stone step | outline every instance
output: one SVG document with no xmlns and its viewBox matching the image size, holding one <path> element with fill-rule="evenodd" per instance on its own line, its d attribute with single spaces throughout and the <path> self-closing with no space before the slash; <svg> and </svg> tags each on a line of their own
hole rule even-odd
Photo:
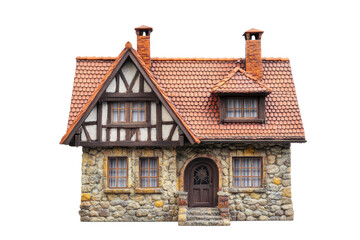
<svg viewBox="0 0 360 240">
<path fill-rule="evenodd" d="M 220 215 L 220 212 L 218 208 L 188 208 L 187 214 L 190 215 Z"/>
<path fill-rule="evenodd" d="M 219 221 L 223 219 L 220 215 L 220 214 L 218 215 L 214 215 L 216 216 L 210 215 L 187 215 L 187 221 L 198 220 L 203 220 L 214 221 L 219 220 Z"/>
<path fill-rule="evenodd" d="M 216 220 L 211 221 L 207 220 L 190 220 L 192 221 L 180 222 L 178 223 L 180 227 L 181 226 L 228 226 L 230 225 L 230 221 Z"/>
</svg>

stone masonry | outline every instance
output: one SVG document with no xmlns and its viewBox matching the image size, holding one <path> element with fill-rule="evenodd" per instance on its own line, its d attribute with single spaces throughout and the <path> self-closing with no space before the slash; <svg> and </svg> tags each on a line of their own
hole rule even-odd
<svg viewBox="0 0 360 240">
<path fill-rule="evenodd" d="M 223 210 L 224 215 L 230 214 L 231 221 L 280 220 L 292 220 L 294 215 L 291 197 L 290 156 L 290 144 L 204 144 L 193 146 L 158 148 L 151 148 L 147 147 L 141 148 L 115 147 L 111 148 L 83 148 L 82 177 L 82 189 L 80 211 L 81 221 L 178 221 L 186 211 L 185 207 L 181 205 L 180 214 L 178 203 L 179 192 L 183 191 L 183 177 L 186 166 L 190 161 L 199 157 L 206 157 L 215 161 L 219 170 L 219 190 L 228 197 L 228 205 L 229 211 Z M 232 166 L 231 161 L 232 157 L 241 157 L 244 156 L 263 157 L 264 187 L 259 189 L 243 188 L 232 188 Z M 107 189 L 107 160 L 108 156 L 128 157 L 128 188 L 122 189 Z M 139 157 L 157 157 L 159 161 L 159 188 L 139 188 Z"/>
</svg>

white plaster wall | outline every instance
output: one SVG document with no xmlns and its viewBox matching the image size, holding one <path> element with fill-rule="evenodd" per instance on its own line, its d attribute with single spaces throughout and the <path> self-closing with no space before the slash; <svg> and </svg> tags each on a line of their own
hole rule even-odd
<svg viewBox="0 0 360 240">
<path fill-rule="evenodd" d="M 156 124 L 156 104 L 155 102 L 151 102 L 151 124 Z"/>
<path fill-rule="evenodd" d="M 172 117 L 170 115 L 164 106 L 162 104 L 162 121 L 173 121 Z"/>
<path fill-rule="evenodd" d="M 126 87 L 121 77 L 119 77 L 119 92 L 121 93 L 125 93 L 127 91 L 126 88 Z"/>
<path fill-rule="evenodd" d="M 97 119 L 97 106 L 95 106 L 90 113 L 86 119 L 85 122 L 96 121 Z"/>
<path fill-rule="evenodd" d="M 126 130 L 124 129 L 120 129 L 120 141 L 121 141 L 125 140 L 126 136 Z"/>
<path fill-rule="evenodd" d="M 106 92 L 109 92 L 114 93 L 116 89 L 116 80 L 114 77 L 113 80 L 111 82 L 108 86 L 106 90 Z"/>
<path fill-rule="evenodd" d="M 172 137 L 171 141 L 178 141 L 179 139 L 179 127 L 177 126 Z"/>
<path fill-rule="evenodd" d="M 140 128 L 139 131 L 139 141 L 147 141 L 148 137 L 148 133 L 147 128 Z"/>
<path fill-rule="evenodd" d="M 89 126 L 85 126 L 90 136 L 91 140 L 96 140 L 97 131 L 97 127 L 96 125 L 93 125 Z"/>
<path fill-rule="evenodd" d="M 87 139 L 84 131 L 81 126 L 80 129 L 81 133 L 80 137 L 80 141 L 87 141 Z"/>
<path fill-rule="evenodd" d="M 131 141 L 135 141 L 136 139 L 136 133 L 131 137 Z"/>
<path fill-rule="evenodd" d="M 115 128 L 111 128 L 110 131 L 110 141 L 116 141 L 117 139 L 117 129 Z"/>
<path fill-rule="evenodd" d="M 138 93 L 139 92 L 140 82 L 140 74 L 135 81 L 134 85 L 132 89 L 132 90 L 134 93 Z"/>
<path fill-rule="evenodd" d="M 106 130 L 104 129 L 102 129 L 102 141 L 105 142 L 106 142 Z"/>
<path fill-rule="evenodd" d="M 107 103 L 105 102 L 103 102 L 102 107 L 102 118 L 101 122 L 102 120 L 101 124 L 103 125 L 107 123 Z"/>
<path fill-rule="evenodd" d="M 145 79 L 144 84 L 144 92 L 152 92 L 152 91 L 150 87 L 147 83 Z"/>
<path fill-rule="evenodd" d="M 156 128 L 151 128 L 151 141 L 156 141 Z"/>
<path fill-rule="evenodd" d="M 162 125 L 162 138 L 164 141 L 167 140 L 168 137 L 172 127 L 172 125 Z"/>
<path fill-rule="evenodd" d="M 137 70 L 135 66 L 131 61 L 127 61 L 124 65 L 121 70 L 125 77 L 129 85 L 130 85 L 131 82 Z"/>
</svg>

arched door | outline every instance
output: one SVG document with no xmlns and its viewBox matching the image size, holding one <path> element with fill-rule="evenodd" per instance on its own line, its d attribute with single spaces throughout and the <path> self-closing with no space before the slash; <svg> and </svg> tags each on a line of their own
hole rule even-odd
<svg viewBox="0 0 360 240">
<path fill-rule="evenodd" d="M 216 164 L 210 159 L 203 158 L 199 158 L 192 161 L 187 167 L 185 173 L 185 189 L 188 193 L 188 197 L 189 207 L 213 207 L 217 205 L 218 179 L 218 170 Z"/>
</svg>

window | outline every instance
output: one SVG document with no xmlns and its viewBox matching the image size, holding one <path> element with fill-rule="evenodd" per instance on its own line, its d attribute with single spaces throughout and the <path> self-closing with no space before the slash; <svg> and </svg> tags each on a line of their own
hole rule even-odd
<svg viewBox="0 0 360 240">
<path fill-rule="evenodd" d="M 118 102 L 116 103 L 111 103 L 111 110 L 110 108 L 111 116 L 111 122 L 114 123 L 128 123 L 126 122 L 136 123 L 145 122 L 146 120 L 146 113 L 145 115 L 146 109 L 146 103 L 144 102 Z"/>
<path fill-rule="evenodd" d="M 227 98 L 226 105 L 226 118 L 257 118 L 258 116 L 258 99 L 256 98 Z"/>
<path fill-rule="evenodd" d="M 127 159 L 126 157 L 109 157 L 108 170 L 108 186 L 111 188 L 123 188 L 127 187 L 127 177 L 128 179 L 127 172 L 128 172 Z"/>
<path fill-rule="evenodd" d="M 262 158 L 246 157 L 243 157 L 239 158 L 233 158 L 233 186 L 236 187 L 254 188 L 263 186 L 262 185 Z"/>
<path fill-rule="evenodd" d="M 220 122 L 223 123 L 244 122 L 257 123 L 265 123 L 265 101 L 266 95 L 248 96 L 227 96 L 222 95 L 220 98 Z"/>
<path fill-rule="evenodd" d="M 140 158 L 140 186 L 143 187 L 157 187 L 158 185 L 158 159 L 156 158 Z"/>
</svg>

